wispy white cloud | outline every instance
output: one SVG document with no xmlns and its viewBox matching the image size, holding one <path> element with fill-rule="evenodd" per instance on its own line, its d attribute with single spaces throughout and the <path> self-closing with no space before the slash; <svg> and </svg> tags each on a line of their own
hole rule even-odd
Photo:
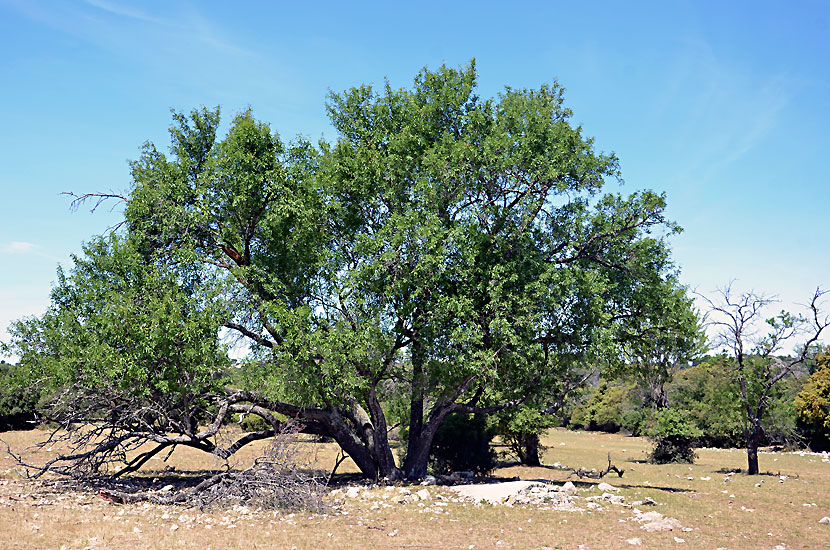
<svg viewBox="0 0 830 550">
<path fill-rule="evenodd" d="M 23 241 L 13 241 L 9 243 L 1 245 L 0 249 L 4 253 L 20 254 L 39 253 L 41 248 L 40 245 Z"/>
<path fill-rule="evenodd" d="M 224 37 L 224 33 L 218 28 L 207 18 L 194 8 L 188 15 L 186 19 L 187 23 L 187 31 L 193 35 L 196 39 L 209 45 L 217 50 L 232 54 L 251 56 L 256 55 L 252 51 L 233 43 Z"/>
<path fill-rule="evenodd" d="M 712 155 L 713 161 L 704 173 L 704 178 L 708 178 L 722 168 L 735 162 L 755 148 L 770 136 L 779 121 L 782 112 L 791 101 L 793 93 L 785 79 L 780 77 L 767 82 L 758 89 L 743 96 L 744 101 L 734 100 L 734 115 L 723 121 L 721 132 L 714 134 L 714 142 L 720 147 L 720 155 Z"/>
<path fill-rule="evenodd" d="M 108 0 L 85 0 L 86 4 L 103 11 L 111 15 L 157 26 L 167 33 L 170 39 L 181 39 L 193 42 L 200 42 L 221 51 L 229 53 L 250 55 L 251 52 L 231 42 L 224 37 L 222 30 L 200 12 L 195 6 L 188 4 L 182 5 L 182 11 L 174 16 L 164 16 L 148 13 L 131 5 L 126 5 Z"/>
<path fill-rule="evenodd" d="M 158 8 L 151 10 L 145 10 L 126 3 L 113 0 L 84 0 L 83 4 L 67 3 L 57 3 L 47 7 L 37 2 L 18 0 L 10 0 L 10 7 L 25 17 L 58 31 L 85 41 L 105 50 L 140 59 L 147 59 L 148 48 L 161 50 L 167 55 L 191 56 L 195 48 L 203 55 L 206 48 L 218 54 L 252 57 L 258 54 L 237 44 L 230 38 L 222 23 L 206 17 L 199 9 L 198 4 L 157 4 Z"/>
<path fill-rule="evenodd" d="M 58 258 L 49 253 L 42 245 L 25 241 L 12 241 L 10 242 L 0 244 L 0 254 L 9 255 L 15 255 L 44 258 L 53 261 L 60 261 L 60 258 Z"/>
<path fill-rule="evenodd" d="M 105 11 L 111 14 L 165 26 L 174 26 L 170 20 L 150 15 L 132 6 L 125 6 L 103 0 L 85 0 L 86 4 Z"/>
<path fill-rule="evenodd" d="M 796 78 L 786 74 L 759 74 L 722 56 L 704 40 L 688 40 L 682 50 L 676 55 L 672 68 L 653 104 L 650 115 L 651 123 L 661 123 L 671 131 L 667 141 L 672 155 L 683 159 L 677 167 L 679 173 L 698 182 L 710 180 L 727 167 L 739 161 L 770 138 L 802 85 Z"/>
</svg>

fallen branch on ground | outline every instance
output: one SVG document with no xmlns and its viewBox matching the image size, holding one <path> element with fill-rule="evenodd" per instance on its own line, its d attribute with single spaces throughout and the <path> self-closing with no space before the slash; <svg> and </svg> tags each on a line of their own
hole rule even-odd
<svg viewBox="0 0 830 550">
<path fill-rule="evenodd" d="M 621 469 L 611 463 L 610 452 L 608 455 L 608 466 L 603 470 L 598 472 L 596 469 L 587 470 L 583 468 L 573 469 L 569 468 L 571 472 L 568 477 L 569 478 L 575 475 L 580 478 L 588 478 L 601 479 L 612 471 L 617 472 L 618 477 L 622 477 L 625 471 L 624 469 Z"/>
<path fill-rule="evenodd" d="M 286 422 L 274 437 L 272 442 L 251 465 L 243 469 L 232 469 L 226 462 L 223 471 L 194 472 L 194 476 L 178 477 L 170 484 L 153 486 L 148 476 L 107 476 L 63 477 L 52 482 L 59 487 L 94 491 L 99 498 L 114 504 L 149 502 L 165 505 L 180 504 L 201 508 L 241 504 L 272 508 L 323 512 L 327 506 L 323 499 L 327 482 L 326 473 L 312 470 L 296 436 L 303 430 L 303 424 L 296 422 Z M 22 465 L 27 465 L 8 448 L 8 453 Z"/>
</svg>

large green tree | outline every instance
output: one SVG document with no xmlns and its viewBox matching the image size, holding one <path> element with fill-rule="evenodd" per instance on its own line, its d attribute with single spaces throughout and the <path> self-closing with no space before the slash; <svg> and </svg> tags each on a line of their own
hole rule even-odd
<svg viewBox="0 0 830 550">
<path fill-rule="evenodd" d="M 271 435 L 280 427 L 274 412 L 301 420 L 308 430 L 332 436 L 367 477 L 424 476 L 435 431 L 450 413 L 490 413 L 534 401 L 561 386 L 563 377 L 577 362 L 619 357 L 618 346 L 640 316 L 639 289 L 660 287 L 674 274 L 663 237 L 678 229 L 664 218 L 665 197 L 645 191 L 626 196 L 600 193 L 606 180 L 621 177 L 617 157 L 597 152 L 563 105 L 563 89 L 556 83 L 533 90 L 507 89 L 493 100 L 478 97 L 474 64 L 464 68 L 420 72 L 410 89 L 360 87 L 331 95 L 327 110 L 338 137 L 332 142 L 287 144 L 248 111 L 235 117 L 225 138 L 218 140 L 219 112 L 205 109 L 174 115 L 169 155 L 148 144 L 132 166 L 133 184 L 126 198 L 124 234 L 147 266 L 173 270 L 173 278 L 204 298 L 179 297 L 216 324 L 204 339 L 213 342 L 220 325 L 249 341 L 252 350 L 235 375 L 214 389 L 201 420 L 214 427 L 228 411 L 247 411 L 264 416 L 272 428 L 246 436 L 238 444 Z M 398 465 L 390 449 L 384 400 L 404 392 L 409 423 L 405 460 Z M 211 432 L 181 429 L 175 444 L 215 450 Z M 84 352 L 83 368 L 112 364 L 112 355 Z M 62 368 L 81 368 L 80 358 L 63 356 Z M 78 317 L 76 331 L 85 334 L 86 318 Z M 111 337 L 90 332 L 91 342 Z M 206 365 L 222 364 L 212 353 Z M 181 341 L 184 350 L 197 342 Z"/>
</svg>

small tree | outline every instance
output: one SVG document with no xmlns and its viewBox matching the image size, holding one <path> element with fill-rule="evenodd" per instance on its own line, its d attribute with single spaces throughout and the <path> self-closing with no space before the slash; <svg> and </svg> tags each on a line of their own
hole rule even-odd
<svg viewBox="0 0 830 550">
<path fill-rule="evenodd" d="M 741 401 L 745 415 L 744 431 L 748 461 L 748 474 L 755 475 L 759 474 L 758 459 L 758 449 L 765 437 L 764 423 L 777 384 L 793 373 L 794 369 L 808 360 L 812 346 L 817 342 L 822 332 L 830 323 L 830 318 L 822 317 L 819 310 L 819 302 L 825 292 L 817 289 L 809 305 L 810 314 L 808 318 L 783 311 L 778 315 L 765 321 L 767 331 L 759 337 L 756 325 L 763 317 L 763 311 L 777 300 L 751 292 L 735 296 L 730 285 L 720 291 L 717 302 L 700 295 L 709 305 L 709 322 L 720 329 L 717 343 L 725 347 L 730 351 L 734 365 L 734 376 L 738 383 Z M 807 340 L 795 357 L 778 356 L 785 344 L 790 343 L 798 336 L 806 336 Z"/>
<path fill-rule="evenodd" d="M 673 277 L 658 285 L 638 289 L 637 302 L 642 310 L 642 315 L 637 316 L 621 339 L 624 363 L 623 370 L 632 373 L 642 388 L 647 391 L 646 400 L 654 412 L 669 407 L 666 386 L 677 371 L 702 354 L 705 349 L 705 338 L 700 317 L 687 293 L 687 289 Z"/>
</svg>

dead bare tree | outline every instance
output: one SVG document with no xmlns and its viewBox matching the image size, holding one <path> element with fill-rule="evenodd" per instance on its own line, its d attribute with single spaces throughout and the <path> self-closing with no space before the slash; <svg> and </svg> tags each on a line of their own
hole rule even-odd
<svg viewBox="0 0 830 550">
<path fill-rule="evenodd" d="M 830 318 L 820 313 L 820 301 L 827 292 L 817 288 L 809 304 L 809 317 L 793 314 L 783 311 L 775 317 L 764 320 L 764 310 L 778 300 L 755 292 L 747 292 L 736 295 L 731 284 L 718 291 L 718 297 L 714 300 L 697 293 L 709 305 L 708 324 L 719 328 L 719 334 L 715 343 L 728 349 L 734 363 L 735 378 L 739 386 L 743 409 L 746 416 L 744 429 L 748 461 L 748 475 L 759 474 L 758 449 L 765 437 L 764 420 L 774 387 L 786 377 L 793 374 L 794 369 L 808 360 L 812 346 L 817 343 L 822 333 L 830 324 Z M 786 344 L 790 344 L 799 337 L 805 338 L 805 342 L 794 357 L 778 355 Z M 762 332 L 758 325 L 765 320 L 766 331 Z"/>
</svg>

